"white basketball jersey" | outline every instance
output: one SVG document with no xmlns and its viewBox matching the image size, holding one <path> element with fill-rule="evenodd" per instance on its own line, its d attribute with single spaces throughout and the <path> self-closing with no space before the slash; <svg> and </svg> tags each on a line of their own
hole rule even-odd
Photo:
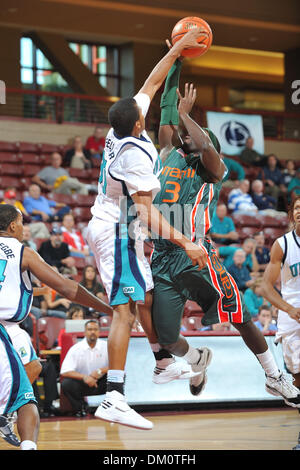
<svg viewBox="0 0 300 470">
<path fill-rule="evenodd" d="M 153 198 L 160 189 L 160 183 L 158 177 L 162 168 L 161 161 L 156 148 L 145 130 L 139 138 L 131 136 L 120 138 L 116 136 L 113 129 L 110 129 L 107 135 L 104 149 L 98 186 L 98 193 L 94 205 L 91 209 L 92 214 L 96 217 L 108 222 L 119 223 L 124 223 L 128 222 L 127 215 L 129 209 L 133 203 L 130 196 L 139 191 L 152 191 Z M 150 103 L 150 99 L 148 95 L 140 93 L 134 97 L 141 109 L 144 116 L 146 116 Z"/>
<path fill-rule="evenodd" d="M 24 246 L 16 239 L 12 237 L 0 237 L 0 322 L 5 324 L 5 321 L 18 323 L 24 320 L 30 312 L 32 301 L 32 295 L 33 291 L 29 272 L 22 272 L 21 269 L 23 252 Z"/>
<path fill-rule="evenodd" d="M 300 307 L 300 239 L 293 230 L 277 240 L 283 252 L 283 256 L 281 272 L 281 293 L 283 300 L 284 300 L 294 307 Z M 279 310 L 278 319 L 278 335 L 289 332 L 298 328 L 300 328 L 300 324 L 286 313 Z"/>
</svg>

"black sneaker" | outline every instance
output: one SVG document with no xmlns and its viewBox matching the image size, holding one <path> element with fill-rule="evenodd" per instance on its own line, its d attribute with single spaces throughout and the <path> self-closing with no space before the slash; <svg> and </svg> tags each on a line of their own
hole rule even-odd
<svg viewBox="0 0 300 470">
<path fill-rule="evenodd" d="M 19 447 L 21 443 L 17 436 L 16 435 L 13 430 L 13 425 L 14 421 L 13 414 L 8 414 L 6 415 L 0 415 L 0 435 L 5 441 L 14 446 Z"/>
</svg>

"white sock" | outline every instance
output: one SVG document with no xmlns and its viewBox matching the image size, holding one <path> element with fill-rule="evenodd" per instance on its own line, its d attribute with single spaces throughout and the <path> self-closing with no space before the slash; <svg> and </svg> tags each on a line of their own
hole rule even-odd
<svg viewBox="0 0 300 470">
<path fill-rule="evenodd" d="M 270 376 L 275 378 L 279 377 L 280 373 L 281 373 L 278 367 L 272 354 L 268 348 L 264 353 L 258 354 L 256 355 L 267 376 Z"/>
<path fill-rule="evenodd" d="M 195 348 L 189 345 L 189 348 L 187 352 L 182 358 L 188 362 L 190 364 L 194 364 L 198 362 L 200 357 L 199 351 Z"/>
<path fill-rule="evenodd" d="M 37 446 L 35 442 L 29 440 L 25 440 L 21 442 L 20 447 L 21 450 L 37 450 Z"/>
<path fill-rule="evenodd" d="M 107 381 L 110 382 L 120 383 L 124 382 L 125 372 L 124 370 L 108 370 L 107 375 Z"/>
</svg>

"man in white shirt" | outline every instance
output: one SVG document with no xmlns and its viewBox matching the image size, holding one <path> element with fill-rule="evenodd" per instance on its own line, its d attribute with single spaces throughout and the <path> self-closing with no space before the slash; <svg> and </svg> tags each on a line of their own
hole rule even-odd
<svg viewBox="0 0 300 470">
<path fill-rule="evenodd" d="M 75 416 L 82 417 L 86 415 L 84 404 L 84 396 L 97 395 L 105 394 L 106 390 L 106 379 L 108 367 L 108 363 L 107 342 L 99 339 L 100 328 L 97 320 L 88 320 L 85 325 L 85 338 L 74 345 L 69 349 L 62 364 L 60 374 L 63 378 L 62 385 L 62 389 L 65 395 L 71 403 Z"/>
</svg>

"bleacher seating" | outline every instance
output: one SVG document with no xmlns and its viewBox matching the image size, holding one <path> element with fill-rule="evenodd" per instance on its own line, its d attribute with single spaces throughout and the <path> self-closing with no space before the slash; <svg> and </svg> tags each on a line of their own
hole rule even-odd
<svg viewBox="0 0 300 470">
<path fill-rule="evenodd" d="M 44 350 L 48 350 L 52 348 L 55 344 L 57 340 L 60 330 L 64 328 L 65 324 L 65 320 L 61 318 L 53 317 L 49 317 L 42 317 L 37 320 L 38 347 L 39 351 Z"/>
</svg>

